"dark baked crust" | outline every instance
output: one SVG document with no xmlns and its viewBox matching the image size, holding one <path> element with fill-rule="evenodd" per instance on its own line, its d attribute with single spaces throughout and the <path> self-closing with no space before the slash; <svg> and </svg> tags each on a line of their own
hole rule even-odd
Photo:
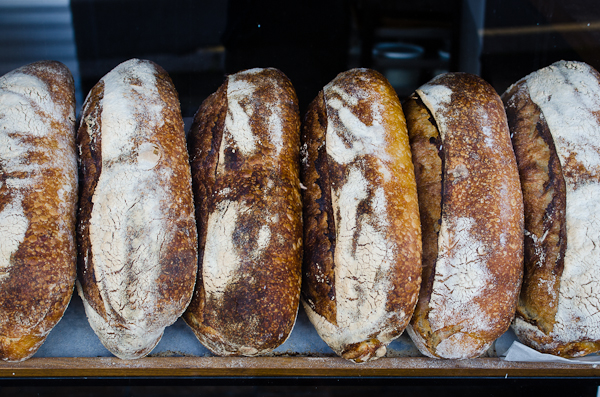
<svg viewBox="0 0 600 397">
<path fill-rule="evenodd" d="M 89 221 L 93 207 L 92 199 L 102 170 L 102 158 L 101 147 L 102 137 L 101 133 L 102 129 L 102 109 L 101 104 L 104 92 L 104 85 L 101 80 L 90 91 L 84 103 L 76 136 L 76 141 L 79 152 L 79 172 L 80 192 L 77 219 L 77 281 L 85 290 L 85 294 L 90 302 L 102 302 L 98 284 L 93 270 L 93 262 L 91 244 L 89 240 Z M 103 318 L 107 317 L 104 305 L 99 304 L 94 307 Z"/>
<path fill-rule="evenodd" d="M 145 64 L 152 72 L 158 97 L 158 126 L 147 136 L 133 138 L 133 152 L 125 154 L 114 162 L 124 164 L 135 164 L 142 151 L 141 145 L 150 143 L 154 145 L 158 159 L 150 170 L 161 185 L 155 188 L 164 193 L 168 198 L 160 202 L 160 213 L 164 214 L 165 238 L 157 249 L 157 263 L 149 263 L 147 268 L 157 269 L 152 282 L 152 291 L 144 291 L 142 295 L 153 293 L 152 302 L 142 302 L 140 298 L 139 275 L 129 269 L 139 261 L 134 241 L 147 232 L 128 225 L 124 268 L 119 276 L 122 284 L 127 285 L 127 294 L 125 300 L 115 305 L 105 299 L 113 293 L 105 280 L 97 278 L 99 274 L 106 274 L 107 268 L 97 268 L 100 263 L 93 253 L 101 247 L 94 247 L 90 232 L 95 196 L 101 197 L 109 192 L 97 189 L 103 170 L 102 138 L 110 132 L 102 125 L 106 85 L 102 79 L 90 92 L 83 108 L 77 139 L 80 152 L 80 170 L 81 190 L 77 229 L 79 254 L 78 259 L 78 288 L 84 302 L 90 323 L 104 345 L 114 354 L 122 358 L 137 358 L 148 354 L 159 340 L 163 329 L 175 321 L 184 311 L 192 296 L 197 270 L 197 237 L 193 206 L 190 171 L 183 124 L 176 90 L 166 71 L 150 61 L 131 60 L 124 69 Z M 138 349 L 122 343 L 129 338 L 123 335 L 137 320 L 121 315 L 123 307 L 144 311 L 144 325 L 153 330 L 147 333 L 159 336 L 149 343 L 140 343 Z M 116 185 L 111 185 L 114 194 L 135 203 L 147 194 L 141 187 L 135 197 L 125 197 Z M 150 122 L 145 114 L 134 114 L 135 122 Z M 143 84 L 132 77 L 126 89 Z M 108 225 L 113 221 L 108 215 L 101 219 Z M 143 101 L 142 97 L 131 96 L 126 100 Z M 131 184 L 139 183 L 133 176 Z M 117 240 L 109 244 L 121 244 Z M 124 216 L 133 216 L 126 212 Z M 140 106 L 136 111 L 143 111 Z"/>
<path fill-rule="evenodd" d="M 227 84 L 225 83 L 214 93 L 206 99 L 196 113 L 188 135 L 188 149 L 190 160 L 198 237 L 198 258 L 200 267 L 198 272 L 192 301 L 184 314 L 184 318 L 192 328 L 200 327 L 204 320 L 205 305 L 203 276 L 201 266 L 206 239 L 209 207 L 215 207 L 212 199 L 217 177 L 216 171 L 226 115 L 226 104 Z"/>
<path fill-rule="evenodd" d="M 424 267 L 422 292 L 409 329 L 414 341 L 423 353 L 433 357 L 456 358 L 470 358 L 482 354 L 493 341 L 505 332 L 513 318 L 522 276 L 523 204 L 514 154 L 511 146 L 506 119 L 501 100 L 492 87 L 477 76 L 461 73 L 453 73 L 440 76 L 418 90 L 405 107 L 411 139 L 421 206 L 421 219 L 424 237 L 435 241 L 424 241 Z M 440 142 L 431 128 L 435 125 L 441 138 Z M 477 287 L 477 293 L 473 293 L 476 283 L 486 283 Z M 416 101 L 417 95 L 426 107 Z"/>
<path fill-rule="evenodd" d="M 4 91 L 16 93 L 23 107 L 27 107 L 39 117 L 48 129 L 46 135 L 37 135 L 34 131 L 24 130 L 10 131 L 10 123 L 23 124 L 8 118 L 16 116 L 0 111 L 0 128 L 8 132 L 8 138 L 26 149 L 19 163 L 32 171 L 20 171 L 3 167 L 5 159 L 0 158 L 0 214 L 18 200 L 28 223 L 27 230 L 23 240 L 9 259 L 9 269 L 0 269 L 0 355 L 3 360 L 20 361 L 31 357 L 41 345 L 52 328 L 61 318 L 71 298 L 75 277 L 75 216 L 77 196 L 77 180 L 75 142 L 75 99 L 73 78 L 67 67 L 58 62 L 40 61 L 20 68 L 4 76 L 0 82 L 0 109 L 3 91 L 21 74 L 37 77 L 50 95 L 36 96 L 35 87 L 21 87 L 21 91 Z M 6 217 L 7 224 L 0 225 L 3 234 L 0 239 L 9 239 L 10 220 Z M 9 181 L 24 183 L 23 187 L 11 187 Z M 20 116 L 25 116 L 24 112 L 15 112 Z M 51 103 L 54 109 L 48 108 L 47 103 Z"/>
<path fill-rule="evenodd" d="M 333 324 L 337 324 L 336 315 L 334 262 L 335 242 L 335 223 L 331 200 L 331 184 L 326 146 L 327 114 L 322 90 L 309 106 L 302 125 L 301 172 L 302 182 L 306 189 L 303 194 L 304 247 L 302 291 L 302 299 L 316 312 Z"/>
<path fill-rule="evenodd" d="M 291 83 L 284 74 L 274 68 L 244 71 L 232 76 L 202 104 L 196 115 L 189 136 L 189 143 L 200 245 L 199 271 L 194 297 L 183 318 L 202 343 L 213 352 L 220 355 L 256 355 L 267 354 L 285 341 L 291 332 L 296 319 L 300 293 L 302 249 L 302 227 L 299 172 L 299 132 L 300 124 L 296 94 Z M 232 245 L 231 253 L 236 255 L 237 264 L 222 294 L 208 290 L 207 285 L 214 282 L 206 265 L 215 258 L 207 258 L 207 235 L 212 217 L 221 215 L 225 204 L 236 214 L 234 222 L 222 221 L 218 228 L 231 228 L 232 232 L 224 243 Z M 227 90 L 232 79 L 252 89 L 252 94 L 239 101 L 249 116 L 248 126 L 257 146 L 252 152 L 244 152 L 225 129 L 225 117 L 238 117 L 228 107 Z M 268 118 L 276 114 L 281 126 L 280 146 L 270 135 Z M 270 237 L 259 255 L 255 254 L 262 232 L 267 230 Z M 223 269 L 233 263 L 217 262 Z M 235 213 L 234 208 L 244 208 Z"/>
<path fill-rule="evenodd" d="M 503 96 L 514 149 L 518 165 L 524 200 L 525 226 L 526 231 L 524 239 L 524 277 L 516 315 L 537 326 L 547 334 L 552 331 L 558 304 L 560 281 L 564 265 L 564 257 L 567 244 L 566 233 L 566 189 L 561 166 L 548 125 L 542 116 L 539 107 L 533 103 L 523 88 L 524 82 L 513 86 Z M 545 236 L 540 245 L 536 242 Z"/>
<path fill-rule="evenodd" d="M 441 224 L 443 173 L 443 155 L 440 155 L 441 146 L 441 138 L 432 115 L 417 95 L 414 94 L 403 103 L 403 107 L 407 122 L 416 180 L 419 200 L 419 211 L 421 222 L 422 244 L 422 280 L 417 306 L 423 310 L 428 306 L 433 286 L 435 271 L 435 265 L 438 254 L 438 236 Z"/>
<path fill-rule="evenodd" d="M 386 352 L 386 345 L 403 332 L 416 303 L 420 281 L 421 244 L 416 189 L 404 117 L 400 103 L 393 89 L 380 73 L 368 69 L 354 69 L 340 74 L 321 91 L 310 106 L 303 124 L 302 168 L 305 233 L 305 257 L 303 271 L 303 300 L 313 324 L 323 339 L 342 357 L 359 363 L 381 357 Z M 368 301 L 370 295 L 383 294 L 380 307 L 371 307 L 371 312 L 348 322 L 348 316 Z M 376 275 L 367 282 L 365 275 L 343 276 L 352 267 L 342 257 L 358 263 L 368 257 L 372 258 L 362 264 Z M 357 176 L 362 190 L 355 199 L 343 194 L 344 186 L 354 190 Z M 344 225 L 354 224 L 351 243 L 345 242 L 340 247 L 340 236 L 349 234 Z M 351 283 L 364 278 L 366 282 L 354 291 Z M 342 300 L 355 302 L 342 310 Z M 360 128 L 378 128 L 377 132 L 367 133 Z M 337 140 L 342 147 L 334 147 L 327 139 Z M 382 246 L 386 245 L 384 258 L 377 255 Z M 350 197 L 350 205 L 336 203 L 336 199 L 345 201 Z M 356 213 L 347 213 L 356 201 Z M 362 248 L 373 250 L 363 257 Z M 383 271 L 382 263 L 389 264 L 389 269 Z M 385 320 L 377 317 L 385 312 Z M 353 124 L 354 130 L 346 122 Z"/>
</svg>

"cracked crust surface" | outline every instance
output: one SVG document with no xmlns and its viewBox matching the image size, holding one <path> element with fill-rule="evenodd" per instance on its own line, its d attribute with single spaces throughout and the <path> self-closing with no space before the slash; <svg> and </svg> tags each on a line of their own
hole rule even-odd
<svg viewBox="0 0 600 397">
<path fill-rule="evenodd" d="M 523 284 L 513 328 L 521 341 L 543 352 L 569 357 L 579 356 L 598 351 L 600 347 L 598 290 L 600 285 L 597 273 L 599 253 L 595 247 L 600 241 L 598 230 L 599 209 L 594 204 L 600 189 L 600 151 L 596 143 L 600 122 L 600 74 L 584 63 L 561 61 L 531 74 L 511 86 L 503 96 L 520 173 L 525 205 L 525 270 Z"/>
<path fill-rule="evenodd" d="M 491 86 L 476 76 L 460 73 L 441 75 L 423 86 L 404 104 L 417 180 L 423 236 L 423 280 L 419 300 L 408 331 L 420 351 L 429 357 L 462 359 L 476 357 L 484 353 L 493 341 L 505 332 L 513 317 L 522 276 L 523 204 L 514 153 L 512 149 L 502 102 Z"/>
<path fill-rule="evenodd" d="M 21 361 L 33 355 L 41 345 L 52 328 L 60 320 L 71 298 L 75 277 L 75 216 L 77 197 L 77 170 L 75 146 L 75 99 L 73 79 L 67 67 L 58 62 L 40 61 L 20 68 L 0 77 L 0 359 L 11 361 Z"/>
<path fill-rule="evenodd" d="M 417 300 L 420 278 L 421 243 L 416 188 L 405 121 L 398 98 L 383 76 L 369 69 L 353 69 L 339 75 L 321 91 L 310 106 L 303 125 L 302 166 L 305 235 L 305 257 L 303 267 L 303 303 L 309 317 L 321 337 L 340 356 L 359 363 L 383 356 L 389 343 L 401 334 L 407 325 Z"/>
<path fill-rule="evenodd" d="M 246 70 L 230 76 L 218 90 L 203 102 L 195 117 L 189 136 L 189 149 L 191 161 L 199 237 L 199 270 L 194 297 L 184 317 L 200 341 L 215 354 L 255 356 L 268 354 L 287 339 L 294 325 L 299 305 L 302 251 L 302 227 L 299 170 L 299 132 L 300 124 L 296 94 L 291 83 L 284 74 L 274 68 Z"/>
<path fill-rule="evenodd" d="M 120 358 L 139 358 L 149 353 L 159 341 L 165 327 L 173 323 L 183 312 L 191 299 L 197 270 L 197 238 L 194 214 L 190 172 L 183 125 L 177 93 L 167 73 L 153 62 L 133 59 L 119 65 L 104 77 L 90 92 L 83 108 L 77 139 L 80 152 L 81 193 L 78 220 L 78 291 L 83 301 L 90 324 L 106 348 Z"/>
</svg>

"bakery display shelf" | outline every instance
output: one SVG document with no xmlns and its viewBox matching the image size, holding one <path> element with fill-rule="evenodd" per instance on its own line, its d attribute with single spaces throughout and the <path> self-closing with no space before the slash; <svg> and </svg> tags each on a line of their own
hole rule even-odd
<svg viewBox="0 0 600 397">
<path fill-rule="evenodd" d="M 22 362 L 14 363 L 0 361 L 0 380 L 55 379 L 119 378 L 123 379 L 140 378 L 213 378 L 321 378 L 325 379 L 364 378 L 482 378 L 588 378 L 600 380 L 600 365 L 587 364 L 531 363 L 509 362 L 494 356 L 508 348 L 515 338 L 509 331 L 499 339 L 488 353 L 489 357 L 465 360 L 440 360 L 422 357 L 406 333 L 389 345 L 387 356 L 368 363 L 356 364 L 338 357 L 331 350 L 320 338 L 301 307 L 293 332 L 287 341 L 267 357 L 216 357 L 200 344 L 189 327 L 181 319 L 166 329 L 162 339 L 148 357 L 135 360 L 122 360 L 112 355 L 101 343 L 88 324 L 81 299 L 75 293 L 63 318 L 49 334 L 46 341 L 33 357 Z"/>
<path fill-rule="evenodd" d="M 293 377 L 323 377 L 327 378 L 350 377 L 456 377 L 514 378 L 541 377 L 600 377 L 600 365 L 586 365 L 547 363 L 525 363 L 507 362 L 497 358 L 483 358 L 464 360 L 439 360 L 422 357 L 403 357 L 393 358 L 385 357 L 375 361 L 358 365 L 336 357 L 148 357 L 136 360 L 123 360 L 112 357 L 97 357 L 93 358 L 35 358 L 19 363 L 0 363 L 0 378 L 115 377 Z"/>
</svg>

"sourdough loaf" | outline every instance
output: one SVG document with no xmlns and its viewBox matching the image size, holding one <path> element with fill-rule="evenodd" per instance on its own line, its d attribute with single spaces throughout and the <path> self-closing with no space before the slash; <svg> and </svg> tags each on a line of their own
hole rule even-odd
<svg viewBox="0 0 600 397">
<path fill-rule="evenodd" d="M 20 361 L 32 356 L 41 345 L 52 328 L 61 318 L 71 298 L 75 277 L 76 252 L 75 239 L 75 218 L 77 199 L 77 160 L 75 148 L 75 99 L 73 79 L 68 69 L 61 62 L 41 61 L 20 68 L 0 77 L 0 356 L 3 360 Z"/>
<path fill-rule="evenodd" d="M 511 145 L 505 113 L 500 98 L 489 84 L 476 76 L 462 73 L 452 73 L 439 76 L 417 90 L 404 104 L 418 188 L 423 240 L 423 268 L 420 298 L 407 331 L 421 352 L 429 357 L 462 359 L 476 357 L 485 352 L 494 340 L 507 330 L 513 317 L 522 276 L 523 204 L 515 158 Z"/>
<path fill-rule="evenodd" d="M 292 330 L 298 310 L 301 278 L 302 228 L 299 169 L 299 132 L 300 124 L 296 94 L 291 83 L 284 74 L 274 68 L 247 70 L 228 76 L 223 85 L 203 103 L 196 114 L 189 135 L 189 144 L 199 237 L 199 270 L 194 296 L 184 318 L 201 342 L 216 355 L 266 355 L 286 340 Z"/>
<path fill-rule="evenodd" d="M 600 74 L 586 63 L 561 61 L 532 73 L 511 86 L 503 96 L 520 173 L 525 205 L 525 270 L 522 289 L 513 328 L 521 342 L 543 352 L 568 357 L 580 356 L 600 350 L 600 276 L 600 144 Z"/>
<path fill-rule="evenodd" d="M 84 104 L 77 137 L 80 154 L 80 168 L 82 187 L 77 229 L 79 250 L 77 286 L 90 324 L 106 348 L 120 358 L 128 359 L 141 357 L 149 353 L 159 341 L 165 327 L 173 323 L 183 312 L 190 301 L 194 286 L 197 267 L 197 242 L 190 172 L 183 123 L 176 91 L 166 72 L 156 64 L 148 61 L 133 59 L 119 65 L 109 73 L 91 90 Z"/>
<path fill-rule="evenodd" d="M 338 355 L 358 363 L 378 358 L 386 354 L 386 346 L 403 332 L 416 305 L 420 281 L 421 242 L 416 187 L 405 121 L 399 100 L 393 89 L 381 74 L 369 69 L 354 69 L 340 74 L 323 89 L 309 107 L 302 129 L 302 180 L 307 189 L 303 191 L 304 215 L 304 252 L 302 301 L 309 318 L 322 338 Z"/>
</svg>

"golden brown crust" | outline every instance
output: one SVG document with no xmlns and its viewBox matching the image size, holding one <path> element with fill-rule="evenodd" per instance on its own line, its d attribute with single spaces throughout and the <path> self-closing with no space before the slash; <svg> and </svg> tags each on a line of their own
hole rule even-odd
<svg viewBox="0 0 600 397">
<path fill-rule="evenodd" d="M 32 356 L 41 345 L 52 328 L 61 318 L 70 300 L 75 279 L 75 217 L 77 194 L 76 152 L 74 139 L 75 109 L 74 84 L 69 70 L 59 62 L 41 61 L 22 67 L 0 78 L 0 141 L 22 155 L 19 159 L 0 158 L 0 233 L 4 246 L 0 255 L 10 253 L 10 257 L 0 258 L 0 357 L 5 360 L 20 361 Z M 13 232 L 19 219 L 26 220 L 26 231 L 19 244 L 11 247 L 11 238 L 19 239 Z M 30 86 L 23 86 L 19 80 L 24 75 L 37 80 Z M 22 109 L 11 108 L 11 99 L 17 96 Z"/>
<path fill-rule="evenodd" d="M 522 273 L 523 205 L 516 164 L 509 137 L 505 114 L 500 99 L 491 86 L 476 76 L 458 73 L 441 76 L 417 90 L 418 96 L 432 114 L 441 138 L 438 147 L 435 137 L 429 145 L 425 141 L 433 124 L 422 107 L 412 105 L 405 107 L 408 120 L 421 120 L 417 130 L 408 132 L 416 145 L 413 152 L 422 209 L 423 230 L 436 242 L 423 242 L 424 248 L 437 243 L 437 249 L 427 248 L 427 256 L 424 260 L 423 292 L 411 323 L 411 335 L 423 353 L 434 357 L 455 358 L 469 358 L 482 354 L 493 341 L 507 330 L 514 314 Z M 437 146 L 442 162 L 434 154 Z M 429 190 L 425 185 L 431 183 L 437 186 Z M 434 219 L 440 209 L 442 217 Z M 441 192 L 441 204 L 437 204 Z M 441 225 L 438 233 L 436 223 Z"/>
<path fill-rule="evenodd" d="M 118 66 L 91 90 L 84 105 L 77 140 L 80 150 L 80 169 L 82 185 L 78 218 L 78 287 L 84 303 L 90 324 L 104 345 L 114 354 L 122 358 L 137 358 L 149 353 L 158 341 L 164 328 L 174 322 L 186 308 L 192 296 L 197 268 L 197 240 L 190 172 L 183 125 L 177 93 L 167 72 L 159 66 L 149 61 L 131 60 Z M 115 120 L 126 125 L 125 115 L 133 123 L 144 123 L 130 136 L 118 136 L 124 129 L 114 129 Z M 103 153 L 103 140 L 120 144 L 118 149 Z M 119 114 L 121 108 L 133 109 L 130 114 Z M 113 103 L 119 103 L 119 109 L 113 108 Z M 138 219 L 145 219 L 143 227 Z"/>
<path fill-rule="evenodd" d="M 417 196 L 405 122 L 401 106 L 394 91 L 381 74 L 369 69 L 353 69 L 339 75 L 325 87 L 310 106 L 303 127 L 303 147 L 302 166 L 304 189 L 305 249 L 303 298 L 309 317 L 324 340 L 342 357 L 357 362 L 375 359 L 385 354 L 387 344 L 402 333 L 408 322 L 418 296 L 421 251 Z"/>
<path fill-rule="evenodd" d="M 299 174 L 299 120 L 297 99 L 292 83 L 277 69 L 253 69 L 230 76 L 220 89 L 204 102 L 197 113 L 190 134 L 190 151 L 200 244 L 199 270 L 195 294 L 184 318 L 201 342 L 218 355 L 252 355 L 267 354 L 286 340 L 294 325 L 299 303 L 302 251 L 302 227 Z M 227 96 L 241 94 L 233 99 Z M 247 124 L 242 123 L 248 115 Z"/>
</svg>

